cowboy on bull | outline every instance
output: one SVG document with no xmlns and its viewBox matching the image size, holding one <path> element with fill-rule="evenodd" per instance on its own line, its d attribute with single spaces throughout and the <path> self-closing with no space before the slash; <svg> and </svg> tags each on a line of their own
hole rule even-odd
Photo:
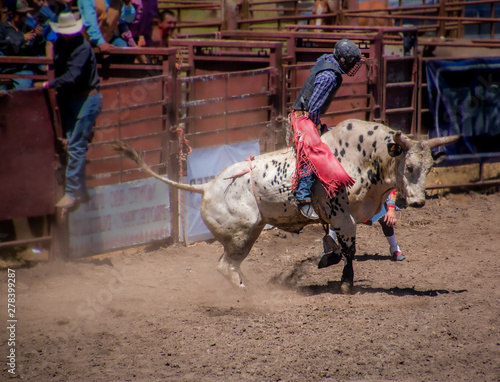
<svg viewBox="0 0 500 382">
<path fill-rule="evenodd" d="M 350 40 L 344 39 L 338 41 L 332 54 L 326 54 L 320 57 L 310 72 L 308 77 L 292 107 L 290 118 L 297 160 L 292 186 L 292 190 L 296 192 L 297 204 L 302 214 L 311 219 L 319 219 L 311 204 L 312 187 L 316 178 L 320 180 L 327 193 L 331 197 L 335 196 L 339 188 L 352 186 L 355 182 L 347 173 L 326 144 L 322 142 L 320 136 L 326 130 L 326 125 L 321 125 L 320 116 L 327 110 L 342 82 L 342 73 L 353 77 L 361 66 L 362 55 L 358 46 Z"/>
</svg>

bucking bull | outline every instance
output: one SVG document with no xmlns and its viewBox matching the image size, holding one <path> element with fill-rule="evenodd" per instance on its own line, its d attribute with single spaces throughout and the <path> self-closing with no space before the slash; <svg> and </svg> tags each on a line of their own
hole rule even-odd
<svg viewBox="0 0 500 382">
<path fill-rule="evenodd" d="M 321 263 L 329 265 L 337 263 L 343 258 L 342 292 L 348 293 L 352 290 L 354 276 L 353 261 L 356 250 L 356 224 L 364 222 L 379 212 L 389 193 L 396 188 L 402 206 L 424 207 L 426 178 L 434 162 L 431 150 L 437 147 L 458 142 L 459 136 L 444 137 L 421 141 L 416 141 L 379 123 L 367 122 L 359 120 L 346 120 L 322 136 L 322 140 L 327 144 L 349 175 L 357 181 L 350 189 L 341 189 L 334 198 L 329 198 L 319 181 L 313 186 L 312 203 L 322 223 L 331 224 L 337 234 L 339 246 L 330 259 L 321 258 Z M 298 211 L 291 188 L 296 159 L 294 150 L 289 148 L 257 156 L 252 160 L 243 161 L 227 167 L 218 177 L 207 183 L 200 185 L 181 184 L 158 175 L 146 164 L 134 149 L 122 142 L 117 142 L 115 149 L 122 151 L 153 176 L 178 189 L 202 194 L 201 217 L 212 234 L 224 246 L 224 252 L 218 261 L 217 270 L 236 286 L 244 287 L 240 266 L 267 223 L 288 232 L 297 233 L 306 225 L 318 222 L 306 218 Z"/>
</svg>

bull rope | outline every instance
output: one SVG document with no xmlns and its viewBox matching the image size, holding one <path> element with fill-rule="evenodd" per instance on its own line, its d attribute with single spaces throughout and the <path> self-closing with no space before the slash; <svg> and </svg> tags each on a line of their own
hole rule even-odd
<svg viewBox="0 0 500 382">
<path fill-rule="evenodd" d="M 178 140 L 178 154 L 179 176 L 179 182 L 183 184 L 183 162 L 187 161 L 187 156 L 192 153 L 192 148 L 190 147 L 189 142 L 187 138 L 185 138 L 185 132 L 183 127 L 177 127 L 175 130 L 177 134 Z M 185 230 L 184 202 L 184 192 L 180 190 L 180 215 L 182 235 L 185 244 L 187 244 L 187 240 Z"/>
<path fill-rule="evenodd" d="M 258 200 L 258 198 L 256 192 L 255 185 L 252 174 L 253 173 L 253 169 L 252 162 L 255 158 L 254 154 L 249 156 L 249 157 L 245 159 L 249 162 L 249 169 L 233 175 L 225 178 L 223 179 L 234 179 L 242 176 L 248 173 L 250 173 L 250 179 L 252 186 L 252 188 L 257 207 L 260 215 L 262 218 L 262 214 Z"/>
</svg>

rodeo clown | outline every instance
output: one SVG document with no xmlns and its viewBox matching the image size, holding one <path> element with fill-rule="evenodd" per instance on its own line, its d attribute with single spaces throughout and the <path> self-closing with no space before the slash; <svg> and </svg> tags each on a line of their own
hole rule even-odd
<svg viewBox="0 0 500 382">
<path fill-rule="evenodd" d="M 353 77 L 361 66 L 362 55 L 358 46 L 347 38 L 338 41 L 334 48 L 333 54 L 326 54 L 320 57 L 310 72 L 308 77 L 292 107 L 290 119 L 297 159 L 296 168 L 292 184 L 292 190 L 296 192 L 297 204 L 302 214 L 308 218 L 313 219 L 319 219 L 311 204 L 311 194 L 314 181 L 318 178 L 329 196 L 333 197 L 337 192 L 339 188 L 352 186 L 355 182 L 346 172 L 326 144 L 321 141 L 320 134 L 326 130 L 326 125 L 321 125 L 320 116 L 327 110 L 342 82 L 342 73 Z"/>
</svg>

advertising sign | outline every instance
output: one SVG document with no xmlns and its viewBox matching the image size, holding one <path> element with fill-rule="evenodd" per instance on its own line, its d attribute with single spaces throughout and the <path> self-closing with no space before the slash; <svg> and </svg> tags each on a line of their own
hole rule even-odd
<svg viewBox="0 0 500 382">
<path fill-rule="evenodd" d="M 83 204 L 69 216 L 70 244 L 70 257 L 81 257 L 129 246 L 146 243 L 150 241 L 164 239 L 170 237 L 170 219 L 168 185 L 153 178 L 101 187 L 89 190 L 91 198 L 89 202 Z"/>
</svg>

